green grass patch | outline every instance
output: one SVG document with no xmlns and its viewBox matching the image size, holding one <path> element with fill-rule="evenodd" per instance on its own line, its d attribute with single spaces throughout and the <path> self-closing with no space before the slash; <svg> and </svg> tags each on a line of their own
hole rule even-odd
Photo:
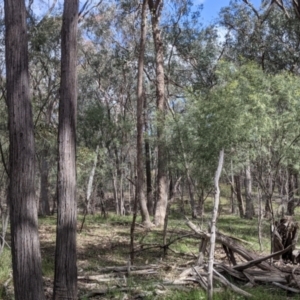
<svg viewBox="0 0 300 300">
<path fill-rule="evenodd" d="M 8 280 L 9 280 L 12 270 L 11 265 L 12 264 L 11 259 L 11 255 L 10 248 L 9 250 L 6 246 L 0 256 L 0 299 L 4 299 L 7 295 L 6 296 L 6 291 L 4 287 L 4 283 Z"/>
</svg>

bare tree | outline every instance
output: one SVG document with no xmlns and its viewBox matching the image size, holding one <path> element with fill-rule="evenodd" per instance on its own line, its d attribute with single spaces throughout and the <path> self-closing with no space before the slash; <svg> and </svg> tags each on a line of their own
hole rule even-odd
<svg viewBox="0 0 300 300">
<path fill-rule="evenodd" d="M 35 144 L 34 139 L 32 109 L 30 99 L 28 63 L 28 45 L 25 0 L 5 0 L 5 21 L 6 31 L 5 35 L 6 57 L 7 100 L 9 119 L 10 160 L 9 171 L 10 181 L 9 185 L 8 200 L 10 207 L 11 233 L 12 247 L 13 276 L 15 292 L 15 299 L 29 300 L 36 299 L 45 299 L 43 289 L 41 265 L 40 244 L 38 234 L 37 203 L 35 197 Z"/>
<path fill-rule="evenodd" d="M 77 214 L 76 191 L 76 166 L 75 162 L 76 150 L 76 124 L 77 102 L 77 78 L 76 74 L 77 54 L 77 38 L 78 10 L 79 0 L 69 1 L 65 0 L 64 5 L 62 30 L 61 53 L 61 79 L 60 92 L 59 115 L 58 142 L 58 167 L 57 190 L 58 218 L 57 216 L 57 235 L 55 259 L 54 299 L 77 299 L 77 270 L 76 261 L 77 257 L 76 250 L 76 225 Z"/>
</svg>

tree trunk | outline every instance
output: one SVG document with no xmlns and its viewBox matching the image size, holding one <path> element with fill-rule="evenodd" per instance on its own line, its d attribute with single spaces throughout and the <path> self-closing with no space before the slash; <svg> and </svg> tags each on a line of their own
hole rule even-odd
<svg viewBox="0 0 300 300">
<path fill-rule="evenodd" d="M 115 203 L 115 208 L 117 216 L 118 215 L 120 215 L 120 210 L 118 196 L 118 190 L 117 179 L 118 181 L 117 176 L 117 171 L 112 170 L 112 175 L 113 187 L 113 191 Z"/>
<path fill-rule="evenodd" d="M 240 180 L 240 176 L 238 175 L 234 175 L 235 188 L 237 196 L 238 207 L 239 209 L 240 217 L 243 218 L 245 214 L 244 204 L 241 192 Z"/>
<path fill-rule="evenodd" d="M 266 190 L 265 195 L 266 200 L 265 201 L 265 218 L 270 218 L 272 215 L 272 202 L 273 186 L 272 176 L 273 175 L 269 174 L 267 180 Z"/>
<path fill-rule="evenodd" d="M 91 204 L 91 198 L 93 187 L 93 183 L 98 160 L 99 149 L 99 145 L 97 145 L 95 153 L 93 165 L 91 170 L 87 187 L 86 202 L 86 212 L 89 214 L 93 213 L 94 209 Z"/>
<path fill-rule="evenodd" d="M 246 207 L 245 218 L 248 219 L 252 219 L 254 215 L 254 208 L 252 194 L 252 184 L 251 173 L 250 164 L 248 163 L 245 169 L 245 189 L 246 203 Z"/>
<path fill-rule="evenodd" d="M 47 159 L 47 150 L 43 150 L 41 156 L 40 171 L 41 175 L 40 182 L 40 194 L 39 209 L 39 213 L 41 216 L 50 215 L 49 194 L 49 179 L 48 181 L 49 175 L 49 167 Z"/>
<path fill-rule="evenodd" d="M 143 92 L 143 84 L 144 54 L 145 50 L 146 30 L 146 21 L 148 0 L 144 0 L 142 7 L 141 28 L 140 47 L 138 63 L 138 72 L 137 95 L 137 170 L 136 193 L 137 199 L 140 204 L 141 213 L 142 217 L 142 221 L 146 226 L 150 226 L 151 223 L 149 214 L 144 190 L 145 186 L 144 181 L 144 170 L 143 147 L 143 125 L 144 121 L 143 116 L 144 101 Z"/>
<path fill-rule="evenodd" d="M 120 174 L 119 187 L 118 196 L 119 194 L 119 207 L 120 215 L 124 216 L 125 214 L 125 205 L 124 200 L 123 183 L 123 179 L 124 175 L 123 170 L 120 170 Z"/>
<path fill-rule="evenodd" d="M 155 47 L 156 71 L 156 86 L 157 108 L 157 144 L 158 162 L 157 169 L 158 167 L 157 180 L 157 190 L 158 194 L 155 213 L 155 226 L 163 226 L 165 218 L 168 200 L 167 177 L 167 163 L 165 145 L 165 106 L 165 95 L 164 70 L 163 61 L 164 63 L 163 47 L 163 43 L 161 35 L 161 31 L 159 27 L 159 23 L 163 2 L 162 0 L 148 0 L 151 16 L 152 30 Z"/>
<path fill-rule="evenodd" d="M 197 218 L 197 213 L 195 205 L 194 194 L 194 190 L 192 180 L 189 173 L 189 168 L 186 169 L 186 170 L 188 186 L 190 202 L 192 214 L 192 218 Z"/>
<path fill-rule="evenodd" d="M 204 215 L 204 200 L 205 202 L 204 195 L 204 187 L 200 188 L 201 190 L 199 197 L 198 206 L 199 206 L 198 211 L 200 217 L 203 217 Z"/>
<path fill-rule="evenodd" d="M 61 49 L 61 79 L 60 92 L 59 115 L 58 142 L 58 172 L 57 203 L 58 207 L 57 226 L 57 235 L 55 260 L 54 292 L 53 297 L 55 300 L 60 299 L 77 299 L 77 269 L 76 262 L 77 258 L 76 247 L 77 212 L 76 191 L 76 124 L 77 102 L 77 78 L 76 74 L 77 56 L 77 35 L 78 13 L 78 0 L 64 1 Z"/>
<path fill-rule="evenodd" d="M 13 278 L 15 294 L 15 299 L 19 300 L 45 299 L 43 287 L 41 264 L 40 245 L 38 233 L 37 204 L 35 197 L 35 146 L 33 128 L 33 119 L 30 98 L 28 67 L 28 47 L 26 17 L 25 1 L 21 0 L 5 0 L 5 28 L 6 81 L 7 93 L 7 100 L 9 120 L 9 138 L 10 144 L 9 151 L 10 159 L 9 173 L 10 179 L 8 197 L 8 202 L 10 206 L 11 238 L 11 246 L 13 270 Z"/>
<path fill-rule="evenodd" d="M 215 250 L 216 230 L 216 224 L 218 213 L 220 196 L 219 181 L 223 165 L 224 157 L 224 152 L 223 148 L 220 152 L 219 157 L 219 161 L 216 173 L 214 179 L 215 194 L 214 197 L 214 206 L 212 214 L 211 229 L 209 257 L 208 264 L 208 284 L 207 299 L 212 300 L 213 298 L 213 272 L 214 254 Z"/>
<path fill-rule="evenodd" d="M 149 215 L 153 216 L 154 212 L 154 203 L 152 186 L 151 169 L 151 158 L 150 145 L 148 135 L 149 126 L 148 125 L 147 102 L 147 100 L 144 92 L 144 132 L 146 137 L 145 138 L 145 158 L 146 176 L 146 180 L 147 200 L 147 206 L 149 214 Z"/>
<path fill-rule="evenodd" d="M 295 205 L 295 201 L 294 196 L 295 192 L 297 189 L 297 174 L 294 169 L 290 166 L 288 169 L 288 201 L 287 210 L 287 214 L 291 216 L 294 215 Z"/>
<path fill-rule="evenodd" d="M 231 213 L 234 214 L 235 214 L 236 211 L 235 198 L 234 181 L 233 164 L 232 159 L 231 162 Z"/>
</svg>

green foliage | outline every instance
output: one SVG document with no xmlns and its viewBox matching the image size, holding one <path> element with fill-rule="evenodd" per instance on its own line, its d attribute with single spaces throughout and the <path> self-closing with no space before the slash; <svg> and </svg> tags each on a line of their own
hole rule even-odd
<svg viewBox="0 0 300 300">
<path fill-rule="evenodd" d="M 231 63 L 221 61 L 216 69 L 217 85 L 207 91 L 188 91 L 189 102 L 187 113 L 183 117 L 182 126 L 186 137 L 189 137 L 189 148 L 195 153 L 193 162 L 193 166 L 200 170 L 199 165 L 203 164 L 203 161 L 208 162 L 215 167 L 218 150 L 224 147 L 227 153 L 233 159 L 235 168 L 240 169 L 249 158 L 253 162 L 258 159 L 264 163 L 269 160 L 269 168 L 274 169 L 279 162 L 285 166 L 292 163 L 297 167 L 300 133 L 298 125 L 300 114 L 300 98 L 299 79 L 295 76 L 285 72 L 275 75 L 268 75 L 255 64 L 245 64 L 241 66 Z"/>
<path fill-rule="evenodd" d="M 274 74 L 286 70 L 298 74 L 299 56 L 296 51 L 299 40 L 299 19 L 294 10 L 288 10 L 290 18 L 287 18 L 283 10 L 276 5 L 273 5 L 269 14 L 267 13 L 269 6 L 269 2 L 265 1 L 258 9 L 258 5 L 254 5 L 261 17 L 260 22 L 254 11 L 249 5 L 245 5 L 244 1 L 231 1 L 229 5 L 221 10 L 220 17 L 220 24 L 230 32 L 226 38 L 226 47 L 231 50 L 223 55 L 229 60 L 235 62 L 240 62 L 244 63 L 245 59 L 249 62 L 254 62 L 261 66 L 266 72 Z M 285 1 L 287 3 L 292 1 Z"/>
<path fill-rule="evenodd" d="M 0 256 L 0 267 L 1 265 L 0 272 L 0 299 L 4 299 L 7 295 L 6 294 L 6 288 L 4 287 L 4 283 L 9 279 L 12 271 L 11 270 L 12 266 L 11 268 L 12 261 L 11 263 L 12 257 L 11 259 L 11 254 L 10 250 L 5 247 L 3 251 Z"/>
</svg>

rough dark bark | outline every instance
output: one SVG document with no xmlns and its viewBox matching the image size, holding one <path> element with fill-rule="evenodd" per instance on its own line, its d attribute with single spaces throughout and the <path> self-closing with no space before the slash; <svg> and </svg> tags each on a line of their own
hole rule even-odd
<svg viewBox="0 0 300 300">
<path fill-rule="evenodd" d="M 136 197 L 139 202 L 142 216 L 142 221 L 146 226 L 150 226 L 151 223 L 146 200 L 144 188 L 145 187 L 144 180 L 144 169 L 143 146 L 144 141 L 143 136 L 143 126 L 144 122 L 143 113 L 144 106 L 143 87 L 143 77 L 145 45 L 146 35 L 146 21 L 148 0 L 144 0 L 142 5 L 141 28 L 140 47 L 138 63 L 138 72 L 137 95 L 137 166 Z"/>
<path fill-rule="evenodd" d="M 77 102 L 77 78 L 76 74 L 77 54 L 77 35 L 78 13 L 78 0 L 64 2 L 61 49 L 62 47 L 61 60 L 61 76 L 58 135 L 58 172 L 57 203 L 58 207 L 57 226 L 57 235 L 55 259 L 54 299 L 77 299 L 77 270 L 76 261 L 77 257 L 76 250 L 77 203 L 76 202 L 76 165 L 75 161 L 76 153 L 76 124 Z"/>
<path fill-rule="evenodd" d="M 156 73 L 156 86 L 157 108 L 157 153 L 158 158 L 157 173 L 157 199 L 155 213 L 155 226 L 163 226 L 165 218 L 168 200 L 167 177 L 167 162 L 165 150 L 165 136 L 164 132 L 165 122 L 165 94 L 164 71 L 164 66 L 163 43 L 159 26 L 159 22 L 163 5 L 163 1 L 159 0 L 148 0 L 151 16 L 152 30 L 155 47 Z"/>
<path fill-rule="evenodd" d="M 38 236 L 37 203 L 35 197 L 35 145 L 34 140 L 32 111 L 30 99 L 28 65 L 28 46 L 25 1 L 21 0 L 5 0 L 5 25 L 6 29 L 5 40 L 6 68 L 7 100 L 9 120 L 10 159 L 9 172 L 10 179 L 8 195 L 8 202 L 10 206 L 11 236 L 11 246 L 13 269 L 13 277 L 15 292 L 15 299 L 19 300 L 45 299 L 43 288 L 39 236 Z"/>
</svg>

